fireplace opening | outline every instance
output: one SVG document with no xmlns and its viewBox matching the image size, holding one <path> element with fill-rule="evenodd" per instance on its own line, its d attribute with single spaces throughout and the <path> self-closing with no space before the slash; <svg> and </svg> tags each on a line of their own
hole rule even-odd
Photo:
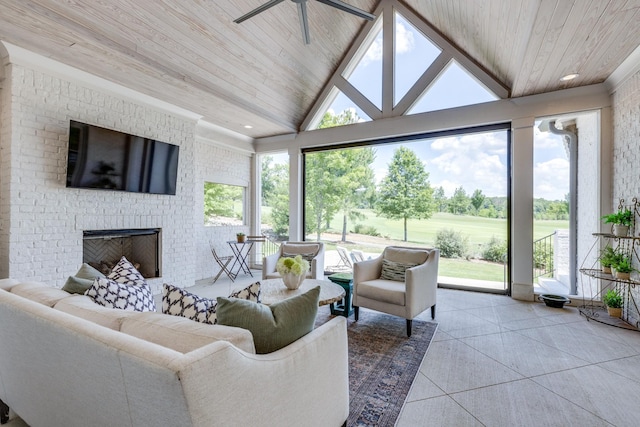
<svg viewBox="0 0 640 427">
<path fill-rule="evenodd" d="M 88 264 L 102 272 L 103 274 L 108 275 L 117 262 L 124 256 L 132 263 L 145 278 L 161 277 L 160 246 L 160 227 L 151 229 L 129 229 L 107 230 L 83 230 L 83 262 Z"/>
</svg>

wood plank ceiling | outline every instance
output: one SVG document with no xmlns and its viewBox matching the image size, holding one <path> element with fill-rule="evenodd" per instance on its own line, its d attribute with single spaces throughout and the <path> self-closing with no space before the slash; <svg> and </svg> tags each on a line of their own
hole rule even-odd
<svg viewBox="0 0 640 427">
<path fill-rule="evenodd" d="M 364 24 L 364 20 L 315 1 L 307 2 L 312 45 L 302 44 L 296 3 L 286 1 L 239 25 L 231 21 L 267 1 L 263 0 L 0 0 L 0 39 L 203 115 L 204 120 L 251 137 L 261 137 L 295 132 Z M 403 3 L 415 11 L 469 56 L 511 89 L 511 96 L 518 97 L 604 81 L 640 43 L 640 0 L 407 0 Z M 350 5 L 372 12 L 380 0 L 346 0 Z M 581 75 L 571 82 L 560 82 L 559 77 L 575 72 Z"/>
</svg>

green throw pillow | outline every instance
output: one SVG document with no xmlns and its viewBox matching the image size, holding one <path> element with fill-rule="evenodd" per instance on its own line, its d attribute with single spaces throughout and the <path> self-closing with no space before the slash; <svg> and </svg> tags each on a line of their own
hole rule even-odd
<svg viewBox="0 0 640 427">
<path fill-rule="evenodd" d="M 94 279 L 85 279 L 73 276 L 69 276 L 62 289 L 63 290 L 69 293 L 78 294 L 83 294 L 92 286 Z"/>
<path fill-rule="evenodd" d="M 267 306 L 255 302 L 233 298 L 217 297 L 218 304 L 216 312 L 218 324 L 243 328 L 248 330 L 252 333 L 257 354 L 266 354 L 285 347 L 313 330 L 318 308 L 320 290 L 319 286 L 299 295 Z"/>
<path fill-rule="evenodd" d="M 92 286 L 93 282 L 96 278 L 105 278 L 105 275 L 96 269 L 92 267 L 87 263 L 83 263 L 81 267 L 75 275 L 68 278 L 63 287 L 62 290 L 70 293 L 83 294 Z"/>
</svg>

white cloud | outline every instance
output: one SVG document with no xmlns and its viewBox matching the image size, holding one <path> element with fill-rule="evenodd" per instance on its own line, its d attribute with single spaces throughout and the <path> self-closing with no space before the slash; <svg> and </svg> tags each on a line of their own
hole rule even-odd
<svg viewBox="0 0 640 427">
<path fill-rule="evenodd" d="M 534 166 L 534 198 L 544 198 L 548 200 L 563 200 L 565 194 L 569 192 L 569 185 L 570 163 L 565 159 L 558 158 L 539 163 Z"/>
<path fill-rule="evenodd" d="M 410 52 L 414 49 L 415 43 L 414 32 L 399 22 L 396 26 L 396 54 L 402 54 Z M 380 61 L 382 60 L 383 48 L 383 42 L 381 34 L 379 34 L 370 46 L 362 60 L 361 65 L 365 66 L 373 62 Z"/>
</svg>

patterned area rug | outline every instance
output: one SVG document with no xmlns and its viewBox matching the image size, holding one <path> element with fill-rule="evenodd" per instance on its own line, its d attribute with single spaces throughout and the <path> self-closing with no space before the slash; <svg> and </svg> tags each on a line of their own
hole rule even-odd
<svg viewBox="0 0 640 427">
<path fill-rule="evenodd" d="M 411 338 L 406 337 L 406 319 L 361 309 L 359 320 L 355 323 L 352 315 L 347 321 L 349 356 L 349 378 L 350 408 L 347 427 L 364 426 L 372 426 L 385 427 L 394 425 L 416 374 L 437 328 L 437 323 L 414 320 Z M 324 323 L 332 317 L 328 312 L 320 311 L 316 321 L 316 325 Z"/>
</svg>

